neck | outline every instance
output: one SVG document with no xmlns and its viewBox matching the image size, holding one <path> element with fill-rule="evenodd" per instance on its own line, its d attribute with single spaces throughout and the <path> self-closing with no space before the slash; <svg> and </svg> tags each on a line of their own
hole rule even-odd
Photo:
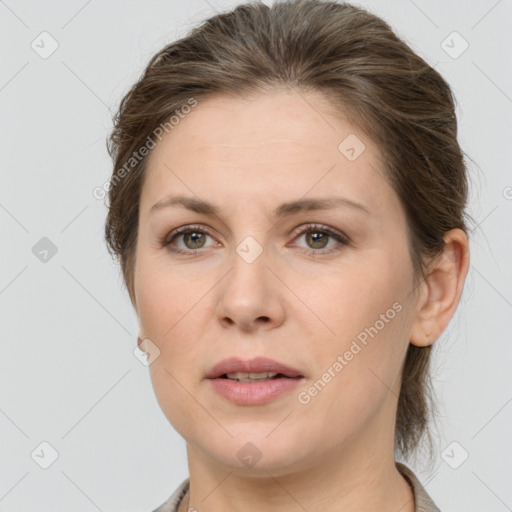
<svg viewBox="0 0 512 512">
<path fill-rule="evenodd" d="M 257 464 L 250 470 L 222 464 L 194 446 L 187 444 L 187 449 L 190 477 L 190 490 L 184 510 L 208 510 L 212 512 L 228 512 L 232 511 L 257 512 L 264 510 L 271 512 L 295 512 L 299 507 L 309 511 L 338 512 L 349 510 L 391 512 L 415 512 L 414 496 L 411 487 L 395 466 L 394 452 L 382 448 L 393 445 L 393 437 L 389 438 L 389 433 L 383 434 L 386 429 L 381 429 L 348 441 L 341 447 L 331 447 L 327 453 L 318 454 L 317 459 L 290 466 L 286 470 L 273 468 Z"/>
</svg>

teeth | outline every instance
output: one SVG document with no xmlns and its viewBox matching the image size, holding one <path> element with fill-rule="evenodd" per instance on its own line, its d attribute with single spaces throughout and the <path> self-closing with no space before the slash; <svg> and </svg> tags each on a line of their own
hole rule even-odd
<svg viewBox="0 0 512 512">
<path fill-rule="evenodd" d="M 225 375 L 230 379 L 236 380 L 240 382 L 252 382 L 257 380 L 261 380 L 270 379 L 279 374 L 278 373 L 272 372 L 251 373 L 243 372 L 237 372 L 233 373 L 229 373 Z"/>
</svg>

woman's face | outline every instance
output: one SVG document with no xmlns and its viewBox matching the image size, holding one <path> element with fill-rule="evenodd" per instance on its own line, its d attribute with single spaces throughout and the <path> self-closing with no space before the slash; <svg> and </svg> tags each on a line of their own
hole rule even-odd
<svg viewBox="0 0 512 512">
<path fill-rule="evenodd" d="M 151 154 L 141 195 L 135 274 L 135 297 L 141 337 L 149 339 L 153 354 L 159 353 L 150 366 L 153 387 L 162 410 L 173 426 L 201 456 L 233 469 L 272 470 L 274 475 L 320 463 L 334 454 L 383 453 L 393 449 L 395 411 L 401 371 L 416 310 L 413 288 L 413 270 L 407 243 L 406 219 L 397 195 L 384 178 L 384 167 L 377 146 L 361 131 L 334 115 L 321 94 L 276 92 L 248 100 L 218 97 L 202 101 L 159 142 Z M 282 377 L 269 383 L 207 378 L 216 364 L 232 356 L 245 361 L 264 356 L 295 369 L 300 378 Z M 214 205 L 217 214 L 194 211 L 168 199 L 179 196 Z M 333 204 L 320 209 L 283 207 L 291 202 L 333 199 Z M 190 227 L 189 233 L 173 235 L 174 229 Z"/>
</svg>

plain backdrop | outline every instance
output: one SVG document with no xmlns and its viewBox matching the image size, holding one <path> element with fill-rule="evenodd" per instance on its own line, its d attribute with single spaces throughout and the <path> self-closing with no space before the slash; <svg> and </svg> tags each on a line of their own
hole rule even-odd
<svg viewBox="0 0 512 512">
<path fill-rule="evenodd" d="M 1 229 L 0 292 L 0 462 L 0 511 L 150 511 L 160 505 L 188 475 L 185 444 L 163 415 L 154 395 L 148 369 L 134 354 L 139 327 L 116 266 L 111 260 L 103 239 L 106 204 L 92 195 L 95 187 L 103 185 L 112 172 L 105 144 L 119 100 L 137 78 L 151 56 L 165 44 L 181 36 L 209 16 L 241 3 L 218 0 L 74 1 L 1 1 L 0 6 L 0 217 Z M 512 387 L 510 378 L 512 298 L 511 234 L 512 206 L 512 177 L 510 160 L 512 99 L 511 40 L 512 4 L 508 0 L 354 1 L 380 16 L 450 83 L 458 100 L 459 142 L 476 164 L 470 163 L 471 194 L 469 211 L 479 224 L 471 233 L 471 266 L 457 314 L 435 346 L 434 383 L 440 403 L 434 469 L 426 471 L 421 459 L 412 467 L 442 511 L 499 512 L 512 509 L 511 460 Z"/>
</svg>

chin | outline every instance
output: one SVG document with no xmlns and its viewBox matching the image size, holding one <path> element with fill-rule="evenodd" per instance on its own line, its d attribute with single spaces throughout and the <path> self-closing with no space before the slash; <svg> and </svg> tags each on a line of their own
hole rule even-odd
<svg viewBox="0 0 512 512">
<path fill-rule="evenodd" d="M 243 474 L 253 474 L 268 477 L 268 472 L 273 475 L 284 474 L 293 468 L 300 465 L 301 460 L 306 454 L 304 450 L 304 436 L 295 438 L 285 429 L 279 432 L 278 422 L 274 422 L 270 428 L 268 424 L 260 425 L 260 429 L 253 425 L 251 426 L 238 424 L 236 428 L 226 423 L 225 427 L 234 437 L 230 437 L 225 431 L 214 437 L 210 434 L 191 442 L 217 462 L 225 466 L 228 470 Z"/>
</svg>

